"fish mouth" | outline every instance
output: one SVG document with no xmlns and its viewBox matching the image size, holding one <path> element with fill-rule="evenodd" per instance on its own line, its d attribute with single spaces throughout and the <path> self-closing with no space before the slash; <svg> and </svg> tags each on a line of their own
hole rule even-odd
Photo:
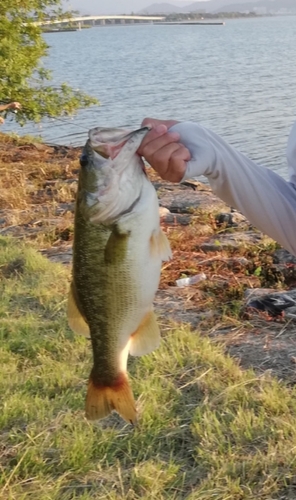
<svg viewBox="0 0 296 500">
<path fill-rule="evenodd" d="M 130 132 L 122 129 L 102 128 L 99 127 L 89 130 L 89 139 L 92 149 L 97 153 L 104 158 L 114 160 L 118 155 L 122 149 L 129 142 L 134 153 L 136 152 L 145 135 L 150 131 L 152 127 L 146 126 Z"/>
</svg>

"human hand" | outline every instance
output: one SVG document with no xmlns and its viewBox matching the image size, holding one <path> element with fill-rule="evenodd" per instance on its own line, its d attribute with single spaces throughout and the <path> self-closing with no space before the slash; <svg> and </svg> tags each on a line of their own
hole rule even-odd
<svg viewBox="0 0 296 500">
<path fill-rule="evenodd" d="M 179 142 L 180 137 L 179 134 L 173 132 L 169 132 L 169 128 L 178 123 L 178 121 L 170 120 L 160 120 L 145 118 L 142 123 L 142 126 L 146 126 L 150 125 L 152 129 L 144 138 L 137 152 L 142 156 L 143 156 L 156 172 L 164 179 L 173 182 L 180 182 L 184 176 L 186 169 L 186 162 L 190 160 L 191 156 L 189 151 L 183 144 Z"/>
<path fill-rule="evenodd" d="M 4 123 L 5 122 L 4 117 L 3 119 L 0 115 L 0 125 Z"/>
<path fill-rule="evenodd" d="M 10 104 L 9 102 L 8 109 L 14 109 L 18 110 L 21 109 L 21 104 L 18 102 L 11 102 Z"/>
</svg>

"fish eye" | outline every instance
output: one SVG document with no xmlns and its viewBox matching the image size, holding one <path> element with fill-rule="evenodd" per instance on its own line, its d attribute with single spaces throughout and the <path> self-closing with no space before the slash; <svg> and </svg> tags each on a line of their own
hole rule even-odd
<svg viewBox="0 0 296 500">
<path fill-rule="evenodd" d="M 80 166 L 82 167 L 86 167 L 88 163 L 88 159 L 86 154 L 84 152 L 80 157 Z"/>
</svg>

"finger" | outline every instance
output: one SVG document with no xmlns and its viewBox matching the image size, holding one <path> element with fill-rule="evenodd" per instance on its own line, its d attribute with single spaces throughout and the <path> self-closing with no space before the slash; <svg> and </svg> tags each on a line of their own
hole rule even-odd
<svg viewBox="0 0 296 500">
<path fill-rule="evenodd" d="M 162 135 L 166 134 L 169 128 L 178 123 L 177 121 L 171 120 L 161 120 L 150 118 L 145 118 L 142 123 L 142 126 L 149 126 L 153 128 L 144 138 L 142 142 L 138 151 L 140 155 L 144 156 L 143 150 L 147 144 Z M 179 133 L 175 135 L 175 140 L 179 140 Z M 170 142 L 172 141 L 167 141 Z"/>
<path fill-rule="evenodd" d="M 142 142 L 138 150 L 139 154 L 144 156 L 142 152 L 147 145 L 148 144 L 163 135 L 167 133 L 167 127 L 163 125 L 158 125 L 160 126 L 153 127 L 152 130 L 147 133 Z"/>
<path fill-rule="evenodd" d="M 185 174 L 187 166 L 187 162 L 190 161 L 191 157 L 189 150 L 186 148 L 182 147 L 174 153 L 170 158 L 166 175 L 166 180 L 169 180 L 171 182 L 180 182 L 183 178 Z"/>
<path fill-rule="evenodd" d="M 173 156 L 178 151 L 184 147 L 177 143 L 173 142 L 165 145 L 164 147 L 158 150 L 153 154 L 150 155 L 149 162 L 153 169 L 157 171 L 162 178 L 169 180 L 171 176 L 175 179 L 174 173 L 170 171 L 170 161 Z M 176 168 L 176 164 L 174 163 L 174 167 Z M 178 172 L 179 170 L 178 166 L 177 168 Z M 178 164 L 178 158 L 177 161 Z"/>
<path fill-rule="evenodd" d="M 151 130 L 144 138 L 138 150 L 138 152 L 140 155 L 145 157 L 149 163 L 149 159 L 155 152 L 164 147 L 168 144 L 175 142 L 175 143 L 179 141 L 180 136 L 176 133 L 167 133 L 167 128 L 163 125 L 158 125 L 156 128 Z"/>
<path fill-rule="evenodd" d="M 18 102 L 11 102 L 9 106 L 11 109 L 19 109 L 21 108 L 21 104 Z"/>
<path fill-rule="evenodd" d="M 142 122 L 142 126 L 147 126 L 149 125 L 155 128 L 159 125 L 163 125 L 169 128 L 178 123 L 180 122 L 173 120 L 160 120 L 152 118 L 146 117 Z"/>
</svg>

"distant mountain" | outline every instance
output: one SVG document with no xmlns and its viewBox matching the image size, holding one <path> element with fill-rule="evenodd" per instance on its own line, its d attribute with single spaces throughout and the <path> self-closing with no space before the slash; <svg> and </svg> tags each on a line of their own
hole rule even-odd
<svg viewBox="0 0 296 500">
<path fill-rule="evenodd" d="M 234 1 L 226 0 L 210 0 L 208 1 L 199 1 L 186 5 L 183 10 L 185 12 L 194 12 L 198 11 L 213 12 L 217 11 L 226 4 L 229 6 L 229 4 L 234 4 L 236 5 L 246 3 L 246 0 L 232 0 Z M 254 0 L 253 0 L 252 3 L 256 1 Z"/>
<path fill-rule="evenodd" d="M 147 7 L 136 13 L 141 14 L 146 14 L 150 15 L 155 14 L 165 14 L 167 15 L 173 13 L 180 13 L 184 11 L 184 7 L 182 8 L 172 4 L 166 3 L 155 3 Z"/>
<path fill-rule="evenodd" d="M 150 5 L 138 12 L 140 14 L 161 14 L 180 13 L 202 11 L 211 12 L 218 11 L 218 9 L 226 4 L 231 4 L 231 0 L 210 0 L 208 1 L 199 1 L 192 3 L 184 4 L 181 6 L 177 6 L 173 4 L 169 3 L 155 3 Z M 234 4 L 246 3 L 246 0 L 233 0 Z"/>
<path fill-rule="evenodd" d="M 236 1 L 235 3 L 228 2 L 227 4 L 222 6 L 213 12 L 223 12 L 236 11 L 234 12 L 250 11 L 267 12 L 274 13 L 286 10 L 287 11 L 296 13 L 296 0 L 260 0 L 249 2 L 247 2 L 244 0 L 244 3 Z"/>
<path fill-rule="evenodd" d="M 296 0 L 253 0 L 249 1 L 243 0 L 210 0 L 206 1 L 199 1 L 185 5 L 181 7 L 168 3 L 157 3 L 150 5 L 144 9 L 141 10 L 140 13 L 153 14 L 166 14 L 175 13 L 198 12 L 218 13 L 221 12 L 235 12 L 256 11 L 264 13 L 272 12 L 274 13 L 286 10 L 288 12 L 296 12 Z"/>
</svg>

